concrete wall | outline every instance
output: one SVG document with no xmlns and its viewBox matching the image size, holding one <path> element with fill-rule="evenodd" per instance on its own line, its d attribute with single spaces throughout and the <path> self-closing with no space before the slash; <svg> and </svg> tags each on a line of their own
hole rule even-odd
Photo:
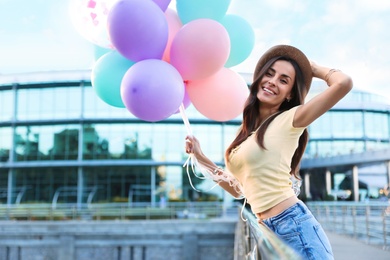
<svg viewBox="0 0 390 260">
<path fill-rule="evenodd" d="M 6 221 L 0 222 L 0 260 L 10 260 L 112 260 L 167 260 L 196 260 L 219 259 L 228 260 L 234 258 L 234 234 L 237 220 L 232 219 L 215 219 L 211 220 L 186 220 L 114 221 L 90 221 L 43 222 Z"/>
</svg>

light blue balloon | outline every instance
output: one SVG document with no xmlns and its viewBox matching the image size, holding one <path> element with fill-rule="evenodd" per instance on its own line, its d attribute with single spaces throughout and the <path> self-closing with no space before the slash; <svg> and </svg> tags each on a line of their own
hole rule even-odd
<svg viewBox="0 0 390 260">
<path fill-rule="evenodd" d="M 109 52 L 113 50 L 112 49 L 104 48 L 100 46 L 96 45 L 92 46 L 94 47 L 94 60 L 97 61 L 100 57 Z"/>
<path fill-rule="evenodd" d="M 176 7 L 177 13 L 182 23 L 185 24 L 193 20 L 203 18 L 207 18 L 219 21 L 224 17 L 229 7 L 231 0 L 176 0 Z"/>
<path fill-rule="evenodd" d="M 128 70 L 132 66 L 136 63 L 131 61 L 124 57 L 116 51 L 110 51 L 102 56 L 96 61 L 92 70 L 91 83 L 98 97 L 106 103 L 112 106 L 122 108 L 126 108 L 122 100 L 120 90 L 122 79 L 124 75 Z"/>
<path fill-rule="evenodd" d="M 229 35 L 230 39 L 231 48 L 228 60 L 225 64 L 225 67 L 231 67 L 237 65 L 245 60 L 251 53 L 254 47 L 255 43 L 255 33 L 251 25 L 245 19 L 241 17 L 236 15 L 228 14 L 219 22 L 225 27 Z"/>
</svg>

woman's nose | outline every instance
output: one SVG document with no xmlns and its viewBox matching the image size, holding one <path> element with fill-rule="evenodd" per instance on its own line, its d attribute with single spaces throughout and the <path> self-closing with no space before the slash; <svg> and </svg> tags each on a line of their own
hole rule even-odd
<svg viewBox="0 0 390 260">
<path fill-rule="evenodd" d="M 275 85 L 275 77 L 271 77 L 268 81 L 269 84 L 271 85 Z"/>
</svg>

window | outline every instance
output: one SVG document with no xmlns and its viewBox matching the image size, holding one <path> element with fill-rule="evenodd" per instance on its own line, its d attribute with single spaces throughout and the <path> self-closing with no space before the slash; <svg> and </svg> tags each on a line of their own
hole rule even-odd
<svg viewBox="0 0 390 260">
<path fill-rule="evenodd" d="M 12 145 L 12 138 L 11 127 L 0 127 L 0 162 L 4 162 L 9 160 L 9 153 L 11 149 Z"/>
<path fill-rule="evenodd" d="M 383 113 L 365 112 L 365 121 L 364 125 L 365 129 L 366 137 L 369 138 L 385 139 L 389 140 L 389 118 L 388 114 Z"/>
<path fill-rule="evenodd" d="M 31 89 L 22 89 L 18 90 L 18 96 L 17 119 L 22 120 L 56 119 L 79 118 L 81 111 L 80 87 L 67 87 L 44 88 L 38 89 L 35 88 Z"/>
<path fill-rule="evenodd" d="M 0 121 L 10 121 L 13 119 L 14 111 L 14 104 L 13 91 L 11 90 L 0 90 Z"/>
<path fill-rule="evenodd" d="M 79 131 L 77 125 L 60 125 L 56 126 L 25 126 L 16 128 L 15 139 L 15 157 L 17 161 L 46 160 L 76 160 L 78 153 L 78 145 Z"/>
</svg>

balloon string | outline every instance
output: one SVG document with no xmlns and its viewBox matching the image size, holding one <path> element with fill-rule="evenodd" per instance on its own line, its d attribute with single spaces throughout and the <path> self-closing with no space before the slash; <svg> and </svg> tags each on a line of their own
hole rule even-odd
<svg viewBox="0 0 390 260">
<path fill-rule="evenodd" d="M 189 169 L 191 169 L 195 177 L 199 179 L 212 179 L 217 183 L 209 189 L 211 190 L 217 186 L 220 181 L 225 181 L 236 190 L 238 194 L 241 194 L 244 198 L 241 186 L 237 180 L 230 174 L 225 173 L 221 175 L 215 175 L 197 161 L 195 155 L 191 153 L 183 165 L 186 169 L 186 171 L 189 181 L 190 186 L 196 191 L 201 192 L 193 185 L 190 174 Z M 179 108 L 183 121 L 187 130 L 187 135 L 192 135 L 190 124 L 185 112 L 185 108 L 182 102 Z M 197 174 L 196 169 L 197 167 L 200 171 L 200 174 Z M 242 217 L 245 222 L 246 220 Z M 245 208 L 245 203 L 244 206 Z"/>
<path fill-rule="evenodd" d="M 199 192 L 201 192 L 201 191 L 195 188 L 192 182 L 189 171 L 189 164 L 191 164 L 192 169 L 194 172 L 194 167 L 192 159 L 193 159 L 191 154 L 184 164 L 183 167 L 186 167 L 186 171 L 189 181 L 190 184 L 193 189 Z"/>
<path fill-rule="evenodd" d="M 189 166 L 191 165 L 192 172 L 194 173 L 195 177 L 199 178 L 200 179 L 207 179 L 203 176 L 199 176 L 201 175 L 196 174 L 195 168 L 197 163 L 197 161 L 193 154 L 190 154 L 188 158 L 184 164 L 183 167 L 186 167 L 186 171 L 189 181 L 190 184 L 193 189 L 199 192 L 201 192 L 201 191 L 195 188 L 192 182 L 189 171 Z M 180 112 L 181 115 L 186 128 L 187 132 L 188 135 L 192 135 L 192 131 L 190 125 L 189 120 L 185 112 L 185 108 L 183 103 L 182 102 L 179 108 Z M 210 190 L 216 186 L 219 184 L 215 184 Z"/>
<path fill-rule="evenodd" d="M 179 108 L 180 112 L 180 113 L 182 117 L 184 123 L 187 131 L 187 134 L 192 136 L 192 132 L 188 118 L 185 112 L 185 108 L 183 103 L 182 102 Z"/>
<path fill-rule="evenodd" d="M 244 200 L 244 202 L 242 206 L 240 214 L 241 218 L 245 223 L 247 220 L 248 219 L 244 218 L 243 214 L 247 201 L 246 197 Z"/>
<path fill-rule="evenodd" d="M 191 153 L 183 166 L 184 167 L 186 168 L 186 172 L 191 186 L 195 191 L 202 192 L 201 190 L 195 188 L 192 182 L 189 171 L 189 167 L 191 167 L 192 171 L 197 178 L 202 179 L 207 179 L 205 175 L 203 176 L 196 174 L 195 168 L 198 163 L 194 155 L 192 154 Z M 217 183 L 207 191 L 210 191 L 216 187 L 217 185 L 218 187 L 218 183 Z M 204 172 L 201 173 L 204 174 Z"/>
<path fill-rule="evenodd" d="M 193 155 L 191 153 L 188 158 L 184 164 L 183 167 L 186 167 L 187 177 L 188 175 L 189 182 L 192 188 L 197 191 L 200 192 L 200 190 L 196 189 L 193 185 L 191 179 L 189 171 L 189 165 L 191 165 L 192 171 L 193 172 L 195 172 L 194 159 L 195 159 Z M 192 131 L 190 125 L 189 120 L 185 112 L 185 108 L 183 103 L 180 104 L 179 110 L 183 121 L 186 128 L 187 132 L 188 135 L 192 135 Z"/>
</svg>

